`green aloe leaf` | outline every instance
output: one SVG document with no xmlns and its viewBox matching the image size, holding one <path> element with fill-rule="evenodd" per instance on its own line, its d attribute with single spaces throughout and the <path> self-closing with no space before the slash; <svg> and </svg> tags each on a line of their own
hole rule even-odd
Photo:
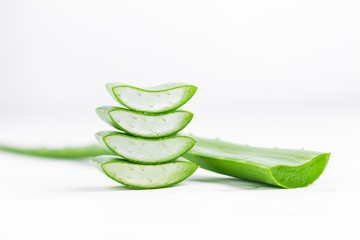
<svg viewBox="0 0 360 240">
<path fill-rule="evenodd" d="M 130 109 L 137 111 L 153 113 L 157 113 L 170 111 L 178 108 L 185 104 L 195 93 L 197 89 L 195 86 L 183 83 L 170 83 L 156 86 L 148 88 L 139 88 L 125 84 L 119 83 L 108 83 L 106 87 L 111 96 L 117 101 L 124 106 Z"/>
<path fill-rule="evenodd" d="M 157 138 L 164 137 L 175 134 L 182 130 L 193 118 L 193 114 L 187 111 L 178 110 L 165 113 L 157 113 L 159 114 L 151 113 L 138 112 L 131 110 L 121 108 L 109 106 L 104 106 L 96 109 L 97 114 L 102 120 L 106 122 L 112 126 L 129 134 L 140 137 L 153 138 Z"/>
<path fill-rule="evenodd" d="M 330 154 L 304 150 L 296 150 L 272 148 L 261 148 L 235 144 L 216 140 L 212 140 L 195 137 L 197 143 L 193 149 L 183 156 L 202 168 L 215 172 L 235 177 L 269 184 L 286 188 L 294 188 L 307 186 L 314 182 L 323 172 L 329 160 Z"/>
<path fill-rule="evenodd" d="M 152 164 L 169 162 L 179 157 L 191 149 L 196 142 L 193 138 L 186 136 L 173 136 L 155 139 L 135 137 L 121 132 L 106 131 L 102 131 L 95 134 L 98 142 L 104 147 L 110 151 L 132 162 L 146 164 Z"/>
<path fill-rule="evenodd" d="M 102 172 L 112 179 L 128 187 L 138 189 L 149 189 L 169 187 L 181 182 L 193 174 L 197 168 L 197 166 L 191 162 L 178 160 L 168 163 L 153 165 L 144 165 L 132 163 L 120 158 L 109 156 L 99 156 L 92 159 L 92 160 Z"/>
</svg>

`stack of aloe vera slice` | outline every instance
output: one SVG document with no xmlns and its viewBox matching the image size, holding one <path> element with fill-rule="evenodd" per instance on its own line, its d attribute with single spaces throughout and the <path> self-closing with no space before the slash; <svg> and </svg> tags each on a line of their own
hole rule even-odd
<svg viewBox="0 0 360 240">
<path fill-rule="evenodd" d="M 170 83 L 143 89 L 119 83 L 110 83 L 106 85 L 108 91 L 115 100 L 124 107 L 103 106 L 96 109 L 98 115 L 103 121 L 120 131 L 102 131 L 95 134 L 97 141 L 106 149 L 115 155 L 103 155 L 93 158 L 93 162 L 97 165 L 99 169 L 112 179 L 131 188 L 144 189 L 159 188 L 171 186 L 184 180 L 194 173 L 198 166 L 180 157 L 187 152 L 195 145 L 196 141 L 191 137 L 177 134 L 192 120 L 193 113 L 182 110 L 175 110 L 187 102 L 195 94 L 197 87 L 181 83 Z"/>
</svg>

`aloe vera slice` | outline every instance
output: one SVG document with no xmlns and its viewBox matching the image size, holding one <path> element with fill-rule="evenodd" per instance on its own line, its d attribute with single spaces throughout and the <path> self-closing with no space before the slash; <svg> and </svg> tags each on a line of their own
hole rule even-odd
<svg viewBox="0 0 360 240">
<path fill-rule="evenodd" d="M 217 140 L 211 140 L 195 137 L 197 143 L 193 149 L 183 156 L 184 157 L 201 167 L 208 170 L 227 175 L 240 178 L 269 184 L 286 188 L 294 188 L 307 186 L 314 182 L 323 172 L 329 160 L 330 154 L 304 150 L 276 149 L 262 148 L 240 145 L 224 142 Z"/>
<path fill-rule="evenodd" d="M 153 113 L 157 113 L 169 111 L 177 109 L 183 105 L 196 93 L 197 87 L 183 83 L 172 83 L 164 84 L 147 88 L 139 88 L 125 84 L 119 83 L 107 83 L 106 87 L 111 96 L 117 101 L 124 106 L 132 110 Z"/>
<path fill-rule="evenodd" d="M 158 113 L 160 114 L 138 112 L 122 108 L 115 107 L 109 106 L 105 106 L 95 109 L 98 115 L 102 120 L 106 122 L 112 126 L 129 134 L 136 136 L 150 138 L 158 138 L 167 136 L 175 134 L 182 130 L 188 123 L 192 120 L 193 114 L 187 111 L 178 110 L 165 113 Z"/>
<path fill-rule="evenodd" d="M 190 162 L 177 160 L 169 163 L 154 165 L 144 165 L 132 163 L 120 158 L 118 158 L 111 156 L 106 156 L 102 155 L 94 158 L 92 160 L 102 172 L 112 179 L 126 186 L 137 189 L 148 189 L 169 187 L 183 181 L 190 176 L 196 171 L 197 167 L 196 165 Z"/>
<path fill-rule="evenodd" d="M 194 145 L 196 141 L 190 137 L 186 136 L 175 136 L 153 139 L 148 138 L 148 139 L 136 137 L 124 133 L 108 131 L 102 131 L 95 134 L 97 141 L 104 147 L 114 153 L 132 162 L 146 164 L 152 164 L 169 162 L 179 157 L 191 149 Z"/>
</svg>

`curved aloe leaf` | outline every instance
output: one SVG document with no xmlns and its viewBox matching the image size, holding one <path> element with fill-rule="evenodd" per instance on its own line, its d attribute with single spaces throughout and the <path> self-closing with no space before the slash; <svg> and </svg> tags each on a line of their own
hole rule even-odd
<svg viewBox="0 0 360 240">
<path fill-rule="evenodd" d="M 175 134 L 182 130 L 193 118 L 193 114 L 187 111 L 178 110 L 165 113 L 158 113 L 160 114 L 138 112 L 131 110 L 116 107 L 108 106 L 104 106 L 96 109 L 97 114 L 102 120 L 106 122 L 112 126 L 129 134 L 140 137 L 153 138 L 157 138 L 164 137 Z"/>
<path fill-rule="evenodd" d="M 240 178 L 269 184 L 286 188 L 291 188 L 304 187 L 314 182 L 323 172 L 329 160 L 330 153 L 324 153 L 302 150 L 278 149 L 262 148 L 240 145 L 224 142 L 217 140 L 210 140 L 196 137 L 197 142 L 194 148 L 188 153 L 182 156 L 203 168 L 215 172 Z"/>
<path fill-rule="evenodd" d="M 124 133 L 108 131 L 102 131 L 95 134 L 98 142 L 104 147 L 114 153 L 132 162 L 146 164 L 152 164 L 169 162 L 179 157 L 191 149 L 194 145 L 196 141 L 190 137 L 186 136 L 172 136 L 163 138 L 151 139 L 146 139 L 132 136 Z"/>
<path fill-rule="evenodd" d="M 92 160 L 102 172 L 112 179 L 126 186 L 137 189 L 149 189 L 169 187 L 183 181 L 194 173 L 197 168 L 196 164 L 186 161 L 181 161 L 177 160 L 169 163 L 154 165 L 144 165 L 132 163 L 120 158 L 118 158 L 111 156 L 98 156 Z"/>
<path fill-rule="evenodd" d="M 195 93 L 197 89 L 195 86 L 182 83 L 173 83 L 165 84 L 148 88 L 139 88 L 125 84 L 119 83 L 110 83 L 105 85 L 108 91 L 114 99 L 124 106 L 132 110 L 153 113 L 157 113 L 169 111 L 174 110 L 180 107 L 186 103 Z"/>
</svg>

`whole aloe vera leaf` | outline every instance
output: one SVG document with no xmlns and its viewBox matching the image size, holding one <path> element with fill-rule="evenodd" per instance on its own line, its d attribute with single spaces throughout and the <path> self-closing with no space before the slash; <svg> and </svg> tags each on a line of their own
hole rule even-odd
<svg viewBox="0 0 360 240">
<path fill-rule="evenodd" d="M 124 106 L 130 109 L 137 111 L 153 113 L 159 113 L 174 110 L 180 107 L 186 103 L 195 93 L 197 89 L 195 86 L 183 83 L 171 83 L 155 86 L 148 88 L 139 88 L 125 84 L 119 83 L 107 83 L 106 87 L 111 96 L 117 101 Z"/>
<path fill-rule="evenodd" d="M 127 109 L 110 106 L 97 107 L 96 112 L 101 119 L 110 125 L 116 128 L 134 136 L 149 138 L 157 138 L 164 137 L 175 134 L 182 130 L 193 118 L 193 114 L 190 112 L 181 110 L 173 111 L 165 113 L 149 113 L 139 112 Z"/>
<path fill-rule="evenodd" d="M 83 159 L 99 155 L 112 154 L 102 147 L 97 145 L 92 145 L 81 147 L 71 147 L 54 149 L 42 148 L 21 148 L 1 145 L 0 150 L 3 151 L 32 156 L 43 157 L 48 158 L 71 159 Z"/>
<path fill-rule="evenodd" d="M 186 136 L 173 136 L 153 139 L 149 138 L 141 138 L 132 136 L 121 132 L 106 131 L 102 131 L 95 134 L 97 140 L 102 146 L 115 154 L 135 163 L 148 164 L 155 164 L 169 162 L 179 157 L 187 152 L 194 146 L 196 142 L 193 138 Z"/>
<path fill-rule="evenodd" d="M 329 160 L 330 153 L 322 153 L 304 150 L 296 150 L 271 148 L 261 148 L 235 144 L 216 140 L 212 140 L 196 137 L 197 144 L 186 154 L 183 157 L 203 168 L 211 171 L 227 175 L 252 181 L 261 182 L 285 188 L 295 188 L 308 186 L 318 179 L 323 172 Z"/>
<path fill-rule="evenodd" d="M 153 165 L 144 165 L 132 163 L 120 158 L 112 156 L 99 156 L 92 159 L 92 160 L 102 172 L 112 179 L 128 187 L 138 189 L 149 189 L 169 187 L 181 182 L 193 174 L 196 170 L 197 166 L 191 162 L 178 160 L 168 163 Z"/>
</svg>

